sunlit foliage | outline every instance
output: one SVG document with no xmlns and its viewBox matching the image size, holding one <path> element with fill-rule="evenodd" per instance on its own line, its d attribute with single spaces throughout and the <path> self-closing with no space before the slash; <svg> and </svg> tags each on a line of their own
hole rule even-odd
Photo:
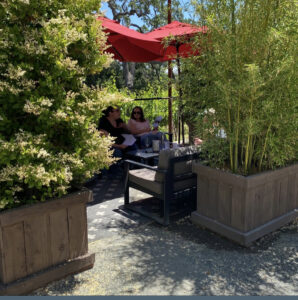
<svg viewBox="0 0 298 300">
<path fill-rule="evenodd" d="M 209 163 L 214 166 L 222 168 L 228 168 L 234 172 L 246 175 L 264 170 L 280 167 L 297 160 L 297 109 L 298 105 L 297 98 L 297 2 L 286 0 L 232 0 L 220 1 L 201 1 L 197 8 L 197 12 L 200 16 L 200 25 L 208 25 L 208 34 L 197 39 L 197 44 L 202 53 L 201 57 L 194 57 L 184 64 L 184 75 L 183 79 L 184 93 L 188 98 L 191 109 L 195 111 L 198 133 L 205 141 L 204 147 Z M 226 139 L 219 136 L 223 136 L 222 128 L 226 135 Z"/>
<path fill-rule="evenodd" d="M 100 71 L 111 62 L 111 58 L 103 53 L 106 38 L 91 12 L 99 9 L 100 1 L 94 0 L 58 0 L 54 1 L 38 0 L 5 0 L 0 2 L 0 180 L 1 208 L 7 208 L 38 201 L 43 201 L 49 198 L 63 195 L 71 189 L 79 186 L 101 168 L 109 166 L 113 160 L 109 148 L 111 142 L 108 138 L 100 137 L 95 127 L 103 109 L 110 104 L 123 100 L 119 94 L 112 94 L 94 87 L 90 88 L 85 83 L 86 75 Z"/>
</svg>

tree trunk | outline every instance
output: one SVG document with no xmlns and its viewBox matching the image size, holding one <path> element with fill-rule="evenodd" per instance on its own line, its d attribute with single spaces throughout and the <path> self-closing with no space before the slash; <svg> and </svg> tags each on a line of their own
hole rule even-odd
<svg viewBox="0 0 298 300">
<path fill-rule="evenodd" d="M 123 62 L 123 74 L 125 81 L 125 86 L 129 88 L 130 89 L 132 89 L 134 85 L 135 69 L 135 63 L 133 62 Z"/>
<path fill-rule="evenodd" d="M 185 122 L 187 125 L 189 129 L 189 143 L 190 145 L 194 144 L 195 132 L 195 122 L 191 121 L 192 120 L 187 120 L 186 116 L 185 118 Z"/>
</svg>

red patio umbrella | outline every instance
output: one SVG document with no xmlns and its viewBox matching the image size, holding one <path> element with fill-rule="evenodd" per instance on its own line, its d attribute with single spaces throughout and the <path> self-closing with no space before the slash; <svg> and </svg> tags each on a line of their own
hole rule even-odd
<svg viewBox="0 0 298 300">
<path fill-rule="evenodd" d="M 165 50 L 161 42 L 144 34 L 138 32 L 132 29 L 126 27 L 113 20 L 108 19 L 104 17 L 98 17 L 97 19 L 101 22 L 105 32 L 109 33 L 108 38 L 108 45 L 111 45 L 106 51 L 114 54 L 114 58 L 121 61 L 130 62 L 147 62 L 157 60 L 163 60 Z"/>
<path fill-rule="evenodd" d="M 156 29 L 151 32 L 144 34 L 148 37 L 162 41 L 167 37 L 171 37 L 169 44 L 166 48 L 163 56 L 161 60 L 166 61 L 181 57 L 188 57 L 193 55 L 197 55 L 200 53 L 196 50 L 193 50 L 191 45 L 189 42 L 190 38 L 200 33 L 207 33 L 207 27 L 200 27 L 190 24 L 174 21 L 162 27 Z"/>
</svg>

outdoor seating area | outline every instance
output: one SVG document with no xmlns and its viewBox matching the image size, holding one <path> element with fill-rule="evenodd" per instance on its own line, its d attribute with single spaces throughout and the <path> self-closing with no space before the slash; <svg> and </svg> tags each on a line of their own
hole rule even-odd
<svg viewBox="0 0 298 300">
<path fill-rule="evenodd" d="M 190 296 L 245 295 L 298 295 L 297 259 L 298 247 L 297 55 L 297 32 L 298 6 L 294 1 L 283 0 L 175 1 L 168 0 L 152 1 L 133 0 L 21 1 L 9 0 L 0 5 L 0 230 L 0 296 L 39 295 L 186 295 Z"/>
</svg>

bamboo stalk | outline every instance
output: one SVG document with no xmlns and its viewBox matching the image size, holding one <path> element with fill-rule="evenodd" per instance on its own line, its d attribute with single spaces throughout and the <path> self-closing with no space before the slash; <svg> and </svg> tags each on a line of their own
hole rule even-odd
<svg viewBox="0 0 298 300">
<path fill-rule="evenodd" d="M 231 140 L 231 138 L 229 142 L 230 154 L 230 162 L 231 168 L 234 173 L 235 169 L 234 171 L 233 159 L 233 144 Z M 229 134 L 231 137 L 231 124 L 230 109 L 228 109 L 228 116 L 229 130 Z"/>
<path fill-rule="evenodd" d="M 235 171 L 238 167 L 238 151 L 239 129 L 240 112 L 240 98 L 238 94 L 238 100 L 237 117 L 236 125 L 235 140 L 235 144 L 234 161 L 234 165 Z"/>
<path fill-rule="evenodd" d="M 265 140 L 261 156 L 259 164 L 259 171 L 261 171 L 262 162 L 264 155 L 267 144 L 268 135 L 272 124 L 272 122 L 270 122 L 269 126 L 266 133 Z"/>
<path fill-rule="evenodd" d="M 251 142 L 251 135 L 249 132 L 248 134 L 247 142 L 246 147 L 245 158 L 245 162 L 244 171 L 246 175 L 248 168 L 249 157 L 250 153 L 251 148 L 250 150 Z M 253 101 L 251 98 L 251 102 L 250 109 L 249 118 L 251 118 L 252 114 L 253 105 Z"/>
<path fill-rule="evenodd" d="M 248 134 L 247 142 L 246 144 L 245 159 L 244 172 L 246 175 L 247 171 L 248 161 L 249 149 L 250 139 L 250 135 Z"/>
<path fill-rule="evenodd" d="M 240 161 L 241 165 L 243 165 L 243 161 L 244 151 L 244 147 L 242 146 L 242 142 L 241 144 L 241 148 Z"/>
<path fill-rule="evenodd" d="M 253 156 L 254 152 L 255 142 L 256 142 L 256 138 L 254 135 L 251 139 L 250 148 L 251 150 L 249 155 L 248 164 L 248 172 L 251 169 Z"/>
</svg>

